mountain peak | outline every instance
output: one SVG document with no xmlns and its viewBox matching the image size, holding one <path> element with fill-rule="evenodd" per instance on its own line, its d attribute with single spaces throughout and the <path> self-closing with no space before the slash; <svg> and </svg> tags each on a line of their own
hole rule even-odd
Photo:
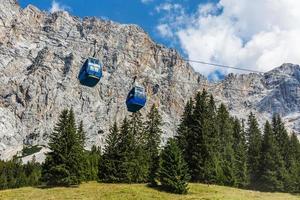
<svg viewBox="0 0 300 200">
<path fill-rule="evenodd" d="M 266 73 L 276 73 L 276 74 L 280 73 L 288 75 L 293 75 L 295 73 L 299 73 L 300 71 L 300 66 L 297 64 L 287 63 L 285 63 L 280 66 L 274 69 L 269 72 Z"/>
</svg>

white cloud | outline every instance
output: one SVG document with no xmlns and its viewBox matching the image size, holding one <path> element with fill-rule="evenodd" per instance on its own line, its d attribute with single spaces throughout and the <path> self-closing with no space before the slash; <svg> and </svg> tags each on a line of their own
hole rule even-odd
<svg viewBox="0 0 300 200">
<path fill-rule="evenodd" d="M 52 2 L 51 9 L 50 7 L 49 12 L 54 13 L 60 11 L 66 11 L 70 9 L 71 8 L 65 5 L 63 5 L 58 2 L 54 0 Z"/>
<path fill-rule="evenodd" d="M 185 23 L 185 21 L 183 20 L 187 19 L 184 8 L 183 8 L 181 4 L 177 4 L 177 3 L 174 4 L 172 3 L 167 2 L 165 3 L 160 4 L 154 8 L 157 13 L 161 13 L 165 15 L 164 16 L 161 20 L 161 23 L 157 25 L 156 30 L 157 28 L 157 30 L 161 36 L 166 37 L 172 38 L 175 36 L 174 33 L 173 27 L 175 27 L 180 26 L 180 25 Z"/>
<path fill-rule="evenodd" d="M 164 37 L 173 37 L 173 33 L 171 27 L 169 25 L 165 24 L 160 24 L 156 27 L 160 35 Z"/>
<path fill-rule="evenodd" d="M 167 2 L 168 3 L 163 3 L 155 7 L 155 9 L 157 12 L 168 11 L 166 12 L 175 11 L 179 11 L 183 9 L 183 7 L 179 4 L 176 3 L 174 4 Z"/>
<path fill-rule="evenodd" d="M 232 0 L 220 0 L 218 4 L 210 4 L 200 5 L 196 13 L 188 16 L 183 11 L 184 15 L 178 14 L 182 17 L 180 25 L 177 23 L 179 16 L 163 18 L 160 24 L 168 24 L 169 31 L 173 32 L 179 40 L 180 44 L 191 60 L 195 59 L 240 67 L 244 67 L 254 70 L 267 71 L 286 62 L 296 63 L 300 64 L 300 1 L 298 0 Z M 206 75 L 208 75 L 218 68 L 215 68 L 198 64 L 193 66 L 196 70 Z M 170 37 L 164 31 L 160 31 L 161 35 L 165 37 Z M 230 72 L 228 70 L 223 72 Z"/>
</svg>

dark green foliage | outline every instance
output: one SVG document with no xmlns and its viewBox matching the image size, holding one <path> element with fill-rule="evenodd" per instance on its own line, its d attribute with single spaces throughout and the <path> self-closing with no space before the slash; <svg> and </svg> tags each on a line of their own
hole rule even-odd
<svg viewBox="0 0 300 200">
<path fill-rule="evenodd" d="M 161 140 L 161 136 L 162 132 L 161 128 L 162 124 L 162 119 L 156 106 L 154 104 L 147 116 L 147 119 L 145 123 L 146 144 L 145 146 L 146 150 L 147 155 L 148 153 L 149 163 L 149 176 L 148 180 L 151 186 L 156 186 L 157 184 L 157 179 L 159 167 L 159 147 Z"/>
<path fill-rule="evenodd" d="M 121 155 L 122 149 L 120 149 L 125 147 L 121 147 L 121 137 L 116 121 L 113 126 L 110 129 L 109 135 L 107 136 L 106 141 L 106 145 L 104 151 L 99 167 L 99 180 L 103 182 L 108 182 L 112 183 L 121 181 L 121 176 L 120 172 L 121 168 Z M 127 131 L 128 124 L 127 119 L 124 119 L 122 129 L 126 129 Z"/>
<path fill-rule="evenodd" d="M 290 192 L 297 193 L 299 193 L 300 191 L 300 144 L 298 139 L 295 133 L 293 133 L 290 138 L 289 143 L 288 157 L 286 158 L 287 162 L 286 164 L 288 175 L 288 179 L 286 185 L 286 190 Z"/>
<path fill-rule="evenodd" d="M 84 148 L 86 138 L 86 134 L 84 130 L 83 123 L 83 121 L 81 121 L 78 128 L 77 132 L 79 139 L 79 141 Z"/>
<path fill-rule="evenodd" d="M 147 139 L 141 114 L 139 112 L 133 113 L 130 119 L 125 118 L 119 132 L 117 128 L 117 123 L 111 130 L 107 140 L 107 145 L 104 152 L 100 165 L 99 172 L 99 177 L 101 181 L 108 182 L 117 182 L 134 183 L 138 183 L 147 182 L 149 173 L 149 159 L 150 154 L 146 151 Z"/>
<path fill-rule="evenodd" d="M 274 135 L 277 142 L 279 146 L 278 145 L 280 153 L 283 158 L 287 158 L 286 157 L 288 153 L 289 139 L 288 134 L 287 132 L 280 116 L 281 115 L 275 115 L 273 116 L 272 123 Z"/>
<path fill-rule="evenodd" d="M 86 151 L 85 154 L 85 161 L 84 172 L 85 170 L 84 179 L 86 181 L 94 181 L 98 180 L 99 166 L 101 159 L 101 150 L 98 146 L 98 149 L 96 146 L 92 146 L 91 151 Z"/>
<path fill-rule="evenodd" d="M 186 151 L 188 156 L 186 161 L 187 161 L 191 176 L 191 180 L 197 182 L 205 180 L 204 173 L 205 167 L 205 161 L 208 156 L 207 147 L 205 143 L 205 134 L 207 134 L 205 127 L 204 129 L 205 118 L 207 114 L 207 94 L 204 90 L 202 94 L 199 92 L 196 96 L 194 109 L 192 114 L 193 120 L 189 123 L 191 123 L 190 127 L 192 134 L 189 134 L 187 140 L 188 148 Z"/>
<path fill-rule="evenodd" d="M 134 136 L 131 131 L 130 127 L 130 123 L 126 117 L 123 121 L 120 131 L 120 136 L 119 141 L 120 139 L 117 149 L 118 149 L 120 153 L 120 157 L 117 162 L 120 162 L 119 167 L 118 174 L 117 176 L 119 180 L 119 182 L 130 182 L 128 176 L 128 168 L 127 168 L 130 163 L 130 160 L 134 158 L 134 153 L 135 149 L 134 144 L 135 146 Z"/>
<path fill-rule="evenodd" d="M 209 98 L 208 102 L 206 104 L 207 108 L 204 110 L 206 110 L 206 114 L 204 119 L 203 130 L 204 141 L 205 149 L 206 154 L 204 162 L 204 173 L 203 178 L 204 182 L 209 183 L 218 183 L 218 182 L 223 175 L 223 170 L 221 164 L 221 156 L 222 156 L 219 150 L 220 148 L 220 137 L 218 129 L 218 124 L 216 123 L 218 120 L 218 115 L 217 117 L 215 102 L 213 97 L 212 94 Z M 207 102 L 207 95 L 204 95 L 204 96 Z"/>
<path fill-rule="evenodd" d="M 24 165 L 22 165 L 20 160 L 18 158 L 14 157 L 11 161 L 0 161 L 0 189 L 17 188 L 25 186 L 35 186 L 40 184 L 41 170 L 41 165 L 35 162 L 35 158 L 31 161 Z"/>
<path fill-rule="evenodd" d="M 260 190 L 271 191 L 283 191 L 284 189 L 284 177 L 286 173 L 285 171 L 284 162 L 279 150 L 279 148 L 273 131 L 271 126 L 267 120 L 264 130 L 264 135 L 262 145 L 261 154 L 260 169 L 259 184 L 259 188 Z"/>
<path fill-rule="evenodd" d="M 55 128 L 53 133 L 50 137 L 49 146 L 51 152 L 47 153 L 45 162 L 42 169 L 43 180 L 47 185 L 60 186 L 58 185 L 66 186 L 75 185 L 80 183 L 83 178 L 84 170 L 83 164 L 85 163 L 84 156 L 84 151 L 82 139 L 82 135 L 78 133 L 75 122 L 75 118 L 73 110 L 64 110 L 61 114 Z"/>
<path fill-rule="evenodd" d="M 115 122 L 106 138 L 106 144 L 102 156 L 100 148 L 93 146 L 91 151 L 84 151 L 85 139 L 85 133 L 82 122 L 76 127 L 74 114 L 72 110 L 63 110 L 50 138 L 49 147 L 51 151 L 47 155 L 46 160 L 42 167 L 35 160 L 23 165 L 17 157 L 10 161 L 0 161 L 0 189 L 39 185 L 41 178 L 47 185 L 58 186 L 67 186 L 78 184 L 83 181 L 99 180 L 103 182 L 118 183 L 148 183 L 152 186 L 159 186 L 168 191 L 181 194 L 187 193 L 187 183 L 190 179 L 195 182 L 233 186 L 245 188 L 246 187 L 267 191 L 280 191 L 300 193 L 300 143 L 295 133 L 289 136 L 279 115 L 274 115 L 271 126 L 269 122 L 265 124 L 263 138 L 255 115 L 251 113 L 248 119 L 247 128 L 236 118 L 231 117 L 226 107 L 221 103 L 217 110 L 214 99 L 204 90 L 196 94 L 195 99 L 190 99 L 187 103 L 177 131 L 176 139 L 170 139 L 160 154 L 160 148 L 162 119 L 157 108 L 153 105 L 147 116 L 147 120 L 143 122 L 141 112 L 133 113 L 129 119 L 125 118 L 119 129 L 118 124 Z M 38 146 L 23 149 L 24 156 L 40 150 Z"/>
<path fill-rule="evenodd" d="M 170 139 L 165 147 L 161 153 L 160 174 L 161 187 L 165 190 L 168 191 L 180 194 L 186 194 L 188 191 L 188 184 L 189 178 L 188 169 L 183 157 L 182 153 L 174 139 Z"/>
<path fill-rule="evenodd" d="M 250 185 L 254 188 L 257 180 L 258 180 L 260 171 L 261 150 L 262 137 L 257 120 L 254 114 L 250 113 L 248 120 L 248 128 L 246 132 L 246 133 L 248 144 L 247 143 L 248 149 L 248 166 L 250 178 Z"/>
<path fill-rule="evenodd" d="M 235 168 L 236 166 L 235 175 L 236 181 L 235 185 L 238 187 L 245 187 L 248 185 L 249 179 L 248 175 L 247 158 L 247 151 L 245 135 L 244 128 L 236 117 L 233 121 L 233 134 L 234 140 L 233 147 L 235 154 Z"/>
<path fill-rule="evenodd" d="M 191 124 L 193 121 L 193 105 L 194 103 L 192 99 L 190 99 L 186 104 L 183 115 L 181 119 L 181 122 L 178 128 L 176 137 L 179 147 L 182 149 L 185 160 L 187 160 L 189 159 L 188 148 L 188 141 L 191 136 L 192 133 L 191 128 Z"/>
<path fill-rule="evenodd" d="M 27 146 L 23 148 L 22 153 L 22 157 L 24 157 L 34 154 L 38 152 L 43 148 L 37 145 L 34 146 Z"/>
<path fill-rule="evenodd" d="M 191 180 L 195 182 L 208 181 L 213 182 L 213 178 L 214 172 L 211 170 L 214 163 L 209 162 L 215 158 L 210 154 L 211 145 L 210 147 L 209 141 L 214 134 L 214 131 L 209 129 L 208 122 L 213 119 L 209 119 L 210 114 L 208 110 L 208 95 L 205 89 L 202 93 L 200 92 L 195 96 L 195 104 L 192 99 L 186 103 L 185 111 L 178 129 L 177 140 L 179 145 L 183 152 L 186 161 L 188 165 L 191 176 Z"/>
<path fill-rule="evenodd" d="M 222 161 L 221 165 L 223 173 L 223 177 L 218 181 L 222 184 L 234 186 L 236 184 L 235 173 L 236 175 L 235 160 L 235 154 L 233 148 L 234 139 L 233 136 L 233 131 L 232 122 L 230 118 L 229 113 L 226 108 L 225 105 L 221 104 L 218 110 L 217 117 L 218 123 L 217 121 L 220 140 L 220 152 Z"/>
<path fill-rule="evenodd" d="M 202 93 L 198 93 L 195 98 L 195 105 L 193 105 L 193 100 L 189 101 L 186 106 L 185 111 L 178 129 L 177 141 L 179 145 L 183 150 L 185 159 L 188 165 L 192 179 L 191 180 L 196 182 L 224 184 L 229 185 L 234 185 L 235 181 L 234 152 L 232 148 L 233 142 L 233 132 L 229 114 L 224 105 L 223 105 L 218 109 L 218 113 L 216 113 L 216 108 L 214 100 L 212 96 L 209 97 L 205 89 Z"/>
<path fill-rule="evenodd" d="M 101 155 L 101 151 L 100 147 L 92 146 L 91 151 L 84 151 L 83 158 L 82 156 L 82 161 L 84 164 L 83 168 L 83 172 L 81 175 L 81 180 L 88 181 L 94 181 L 98 180 L 99 162 L 100 164 Z M 81 121 L 79 125 L 77 130 L 77 134 L 79 138 L 79 142 L 82 147 L 84 147 L 86 138 L 86 134 L 84 130 L 83 122 Z"/>
<path fill-rule="evenodd" d="M 122 168 L 121 170 L 123 173 L 122 181 L 129 183 L 137 183 L 146 182 L 148 178 L 149 170 L 149 158 L 145 148 L 146 144 L 146 137 L 143 123 L 141 114 L 138 112 L 132 114 L 131 118 L 128 125 L 123 124 L 121 131 L 122 138 L 121 141 L 121 149 L 125 149 L 121 151 L 122 159 L 121 158 L 122 164 Z"/>
</svg>

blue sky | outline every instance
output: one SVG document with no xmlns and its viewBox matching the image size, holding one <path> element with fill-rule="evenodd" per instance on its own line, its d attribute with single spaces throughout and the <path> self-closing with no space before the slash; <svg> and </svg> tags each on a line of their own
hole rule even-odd
<svg viewBox="0 0 300 200">
<path fill-rule="evenodd" d="M 197 60 L 205 62 L 211 62 L 236 67 L 265 72 L 270 70 L 284 63 L 291 63 L 300 64 L 300 41 L 299 37 L 300 33 L 300 0 L 277 0 L 276 2 L 268 0 L 54 0 L 18 0 L 22 7 L 32 4 L 43 10 L 49 11 L 56 1 L 60 8 L 68 11 L 72 14 L 80 17 L 91 16 L 106 18 L 121 23 L 139 24 L 151 37 L 155 41 L 171 48 L 176 48 L 183 56 L 192 60 Z M 190 63 L 195 70 L 212 79 L 222 78 L 225 74 L 232 73 L 247 73 L 247 72 L 192 63 Z"/>
<path fill-rule="evenodd" d="M 137 24 L 149 33 L 151 37 L 157 42 L 165 45 L 170 47 L 174 47 L 183 54 L 184 54 L 178 42 L 174 41 L 174 38 L 167 38 L 158 33 L 157 27 L 160 23 L 167 13 L 163 12 L 158 12 L 157 8 L 165 3 L 178 4 L 182 5 L 187 13 L 192 13 L 196 11 L 199 5 L 199 4 L 203 4 L 208 2 L 212 2 L 214 0 L 143 0 L 76 0 L 56 0 L 57 4 L 58 3 L 68 11 L 74 15 L 82 17 L 89 16 L 95 16 L 105 18 L 121 23 L 128 23 Z M 18 0 L 22 7 L 25 7 L 29 4 L 35 5 L 42 10 L 48 10 L 52 7 L 53 0 Z"/>
</svg>

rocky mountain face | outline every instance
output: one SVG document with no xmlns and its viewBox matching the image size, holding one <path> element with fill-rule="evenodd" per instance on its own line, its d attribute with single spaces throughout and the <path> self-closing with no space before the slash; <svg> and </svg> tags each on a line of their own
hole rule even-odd
<svg viewBox="0 0 300 200">
<path fill-rule="evenodd" d="M 126 110 L 125 99 L 133 81 L 133 77 L 137 75 L 137 82 L 147 89 L 148 97 L 147 106 L 142 112 L 144 116 L 154 102 L 158 105 L 164 121 L 164 139 L 173 135 L 182 113 L 185 101 L 197 91 L 204 88 L 213 93 L 218 101 L 226 103 L 234 115 L 244 118 L 252 111 L 256 113 L 262 121 L 269 118 L 275 111 L 282 114 L 290 129 L 300 132 L 300 69 L 298 65 L 286 64 L 265 74 L 228 75 L 224 81 L 216 84 L 211 84 L 201 75 L 195 72 L 189 64 L 184 61 L 176 51 L 155 43 L 150 38 L 142 29 L 135 25 L 123 25 L 110 21 L 93 18 L 87 18 L 81 19 L 70 15 L 66 12 L 59 12 L 51 14 L 41 11 L 33 6 L 29 6 L 24 9 L 20 8 L 16 0 L 1 0 L 0 9 L 0 158 L 7 159 L 22 149 L 24 145 L 46 145 L 47 141 L 60 112 L 65 108 L 73 108 L 78 122 L 82 120 L 87 132 L 87 148 L 94 144 L 99 145 L 103 144 L 109 125 L 116 120 L 119 121 L 129 114 Z M 77 77 L 81 66 L 87 57 L 97 57 L 103 62 L 104 68 L 103 78 L 95 88 L 88 88 L 79 84 Z M 160 90 L 158 94 L 152 94 L 152 87 L 156 84 L 160 84 Z"/>
<path fill-rule="evenodd" d="M 182 111 L 185 99 L 201 87 L 201 83 L 207 83 L 206 79 L 193 71 L 191 67 L 181 59 L 176 51 L 164 47 L 153 42 L 143 30 L 135 25 L 125 25 L 93 18 L 86 18 L 82 19 L 71 16 L 66 12 L 60 12 L 52 14 L 43 12 L 32 6 L 21 9 L 15 0 L 2 0 L 0 6 L 0 107 L 0 148 L 1 158 L 8 158 L 22 149 L 23 144 L 40 145 L 46 145 L 48 136 L 51 132 L 60 112 L 65 108 L 73 108 L 78 121 L 82 120 L 88 134 L 87 139 L 87 147 L 96 144 L 102 144 L 110 124 L 116 120 L 120 121 L 129 114 L 126 110 L 125 101 L 128 92 L 131 88 L 133 77 L 137 76 L 137 83 L 145 86 L 148 92 L 147 108 L 143 110 L 144 116 L 154 102 L 158 105 L 164 120 L 165 137 L 172 135 L 175 130 L 175 126 Z M 95 88 L 90 88 L 80 85 L 77 79 L 80 68 L 87 57 L 97 57 L 104 63 L 104 73 L 100 83 Z M 151 93 L 152 87 L 156 84 L 160 84 L 160 91 L 156 96 Z"/>
<path fill-rule="evenodd" d="M 290 131 L 300 132 L 300 69 L 299 65 L 289 64 L 283 64 L 283 65 L 269 72 L 261 74 L 235 75 L 229 74 L 216 90 L 213 91 L 217 99 L 227 104 L 231 111 L 231 113 L 241 118 L 246 118 L 250 111 L 254 112 L 260 120 L 260 123 L 264 123 L 264 121 L 271 118 L 274 113 L 277 113 L 281 115 Z"/>
</svg>

